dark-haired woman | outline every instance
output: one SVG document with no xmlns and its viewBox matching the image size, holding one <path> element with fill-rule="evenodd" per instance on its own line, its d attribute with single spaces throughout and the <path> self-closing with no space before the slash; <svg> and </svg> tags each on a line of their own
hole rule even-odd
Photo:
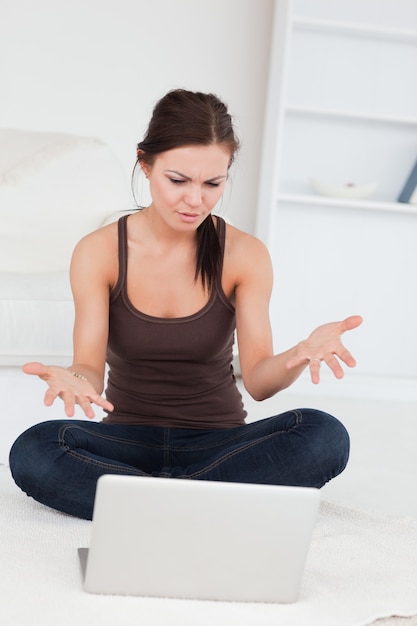
<svg viewBox="0 0 417 626">
<path fill-rule="evenodd" d="M 245 423 L 246 414 L 232 368 L 233 339 L 236 328 L 242 377 L 245 387 L 256 400 L 266 399 L 287 387 L 309 366 L 313 383 L 318 383 L 320 365 L 324 361 L 339 379 L 343 374 L 339 360 L 351 367 L 356 362 L 340 341 L 343 333 L 362 323 L 358 316 L 321 326 L 287 352 L 274 355 L 268 311 L 272 280 L 270 257 L 263 243 L 211 214 L 223 194 L 238 143 L 227 107 L 214 95 L 175 90 L 163 97 L 156 105 L 145 139 L 138 145 L 137 164 L 149 181 L 152 204 L 86 236 L 76 245 L 71 265 L 71 281 L 76 312 L 73 362 L 67 369 L 35 363 L 25 364 L 24 372 L 41 377 L 48 385 L 44 404 L 51 405 L 58 396 L 63 400 L 67 418 L 73 417 L 75 403 L 81 406 L 87 418 L 94 418 L 92 403 L 108 413 L 102 421 L 64 419 L 37 424 L 21 435 L 11 449 L 10 466 L 16 483 L 29 495 L 44 504 L 70 514 L 91 519 L 98 476 L 108 473 L 131 475 L 321 487 L 345 468 L 349 451 L 349 436 L 336 418 L 315 409 L 298 409 L 251 423 Z M 102 397 L 106 362 L 109 368 L 106 392 Z"/>
</svg>

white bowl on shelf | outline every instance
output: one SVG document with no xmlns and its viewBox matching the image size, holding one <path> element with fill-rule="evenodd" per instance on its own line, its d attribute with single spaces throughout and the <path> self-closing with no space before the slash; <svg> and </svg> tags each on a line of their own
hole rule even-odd
<svg viewBox="0 0 417 626">
<path fill-rule="evenodd" d="M 312 178 L 309 179 L 311 185 L 316 192 L 321 195 L 331 197 L 335 197 L 355 199 L 365 199 L 372 195 L 378 187 L 378 183 L 370 183 L 361 185 L 357 185 L 353 183 L 348 183 L 344 185 L 337 185 Z"/>
</svg>

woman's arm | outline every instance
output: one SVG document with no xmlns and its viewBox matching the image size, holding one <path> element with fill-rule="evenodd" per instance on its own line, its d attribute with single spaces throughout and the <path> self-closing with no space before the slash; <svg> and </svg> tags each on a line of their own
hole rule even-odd
<svg viewBox="0 0 417 626">
<path fill-rule="evenodd" d="M 239 268 L 235 294 L 237 335 L 242 378 L 248 392 L 257 400 L 263 400 L 290 386 L 300 375 L 306 367 L 310 367 L 312 383 L 318 383 L 321 361 L 325 361 L 338 379 L 344 376 L 338 358 L 351 368 L 355 365 L 355 360 L 341 342 L 341 336 L 346 331 L 357 327 L 363 320 L 357 315 L 342 321 L 323 325 L 312 332 L 309 337 L 283 353 L 274 354 L 272 334 L 269 313 L 269 306 L 273 280 L 271 263 L 268 251 L 260 241 L 252 237 L 244 236 L 239 244 L 234 246 L 234 262 Z"/>
<path fill-rule="evenodd" d="M 49 385 L 45 395 L 45 404 L 50 406 L 58 396 L 64 401 L 66 416 L 73 417 L 75 404 L 79 404 L 87 417 L 94 418 L 94 412 L 91 403 L 107 410 L 113 410 L 113 405 L 100 396 L 103 390 L 108 332 L 109 294 L 117 272 L 117 258 L 114 247 L 114 234 L 110 225 L 87 236 L 77 244 L 72 257 L 70 274 L 75 310 L 75 318 L 73 338 L 74 353 L 73 362 L 69 368 L 50 366 L 39 363 L 29 363 L 23 366 L 24 373 L 37 375 Z"/>
</svg>

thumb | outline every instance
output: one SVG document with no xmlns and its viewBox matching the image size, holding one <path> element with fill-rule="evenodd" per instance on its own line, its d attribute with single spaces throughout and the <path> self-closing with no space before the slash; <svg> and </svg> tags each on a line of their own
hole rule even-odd
<svg viewBox="0 0 417 626">
<path fill-rule="evenodd" d="M 361 316 L 357 315 L 355 315 L 347 318 L 342 322 L 342 326 L 343 332 L 346 331 L 356 328 L 361 325 L 363 320 Z"/>
<path fill-rule="evenodd" d="M 46 366 L 39 362 L 30 362 L 23 365 L 22 370 L 24 373 L 29 374 L 41 376 L 46 374 L 47 370 Z"/>
</svg>

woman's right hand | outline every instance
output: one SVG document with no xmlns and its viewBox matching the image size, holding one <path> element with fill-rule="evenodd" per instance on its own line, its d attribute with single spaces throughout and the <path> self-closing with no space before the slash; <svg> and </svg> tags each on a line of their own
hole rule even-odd
<svg viewBox="0 0 417 626">
<path fill-rule="evenodd" d="M 25 373 L 38 376 L 48 384 L 48 389 L 45 394 L 44 400 L 45 406 L 51 406 L 58 396 L 63 400 L 67 417 L 74 417 L 75 405 L 78 404 L 89 419 L 93 419 L 95 415 L 91 405 L 94 404 L 108 411 L 113 411 L 113 405 L 104 398 L 98 394 L 92 384 L 87 380 L 77 377 L 69 370 L 63 367 L 57 366 L 47 366 L 38 362 L 31 362 L 25 364 L 22 369 Z"/>
</svg>

